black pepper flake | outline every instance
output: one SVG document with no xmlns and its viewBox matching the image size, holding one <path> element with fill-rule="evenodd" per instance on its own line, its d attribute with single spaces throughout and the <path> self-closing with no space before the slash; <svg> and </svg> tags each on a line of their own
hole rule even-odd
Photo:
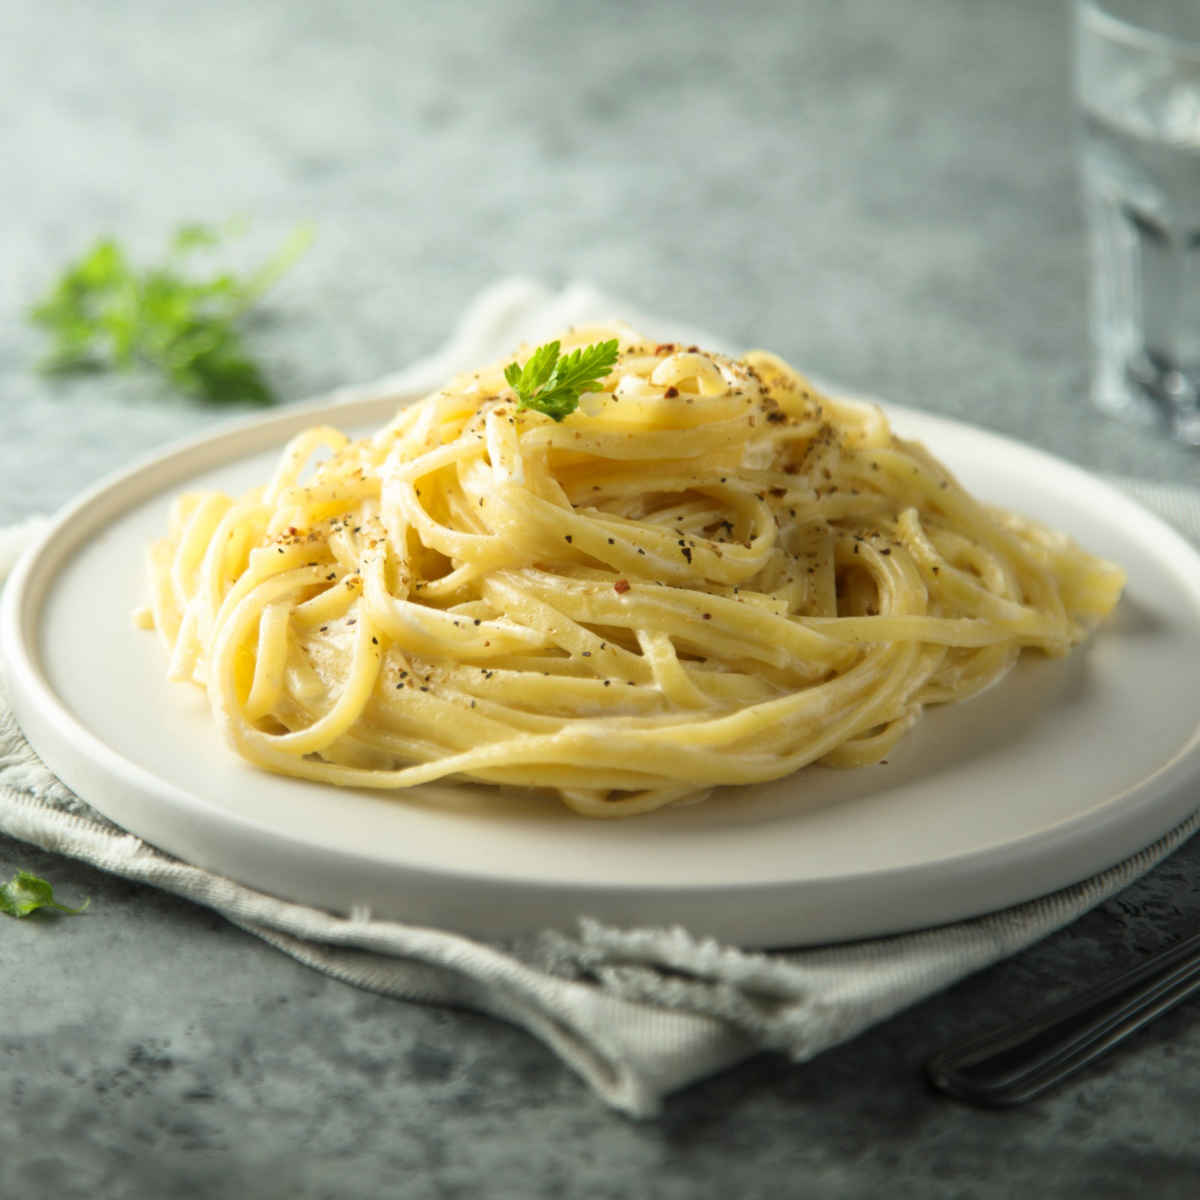
<svg viewBox="0 0 1200 1200">
<path fill-rule="evenodd" d="M 891 548 L 884 548 L 881 550 L 881 554 L 886 556 L 891 554 Z"/>
<path fill-rule="evenodd" d="M 690 565 L 692 561 L 692 550 L 688 547 L 682 547 L 681 553 Z"/>
<path fill-rule="evenodd" d="M 356 624 L 356 617 L 351 617 L 347 619 L 347 625 L 352 625 Z"/>
<path fill-rule="evenodd" d="M 583 657 L 589 657 L 591 656 L 591 652 L 589 651 L 583 651 L 582 654 Z"/>
<path fill-rule="evenodd" d="M 568 543 L 572 543 L 573 539 L 572 535 L 566 535 L 564 540 Z"/>
<path fill-rule="evenodd" d="M 708 612 L 704 612 L 702 616 L 704 620 L 711 620 L 712 614 Z"/>
<path fill-rule="evenodd" d="M 611 682 L 611 681 L 607 679 L 603 681 L 603 685 L 606 687 L 610 686 Z"/>
<path fill-rule="evenodd" d="M 371 640 L 373 645 L 378 645 L 378 641 L 377 637 L 373 636 Z"/>
<path fill-rule="evenodd" d="M 481 619 L 474 619 L 474 625 L 478 627 L 479 626 L 481 625 Z"/>
</svg>

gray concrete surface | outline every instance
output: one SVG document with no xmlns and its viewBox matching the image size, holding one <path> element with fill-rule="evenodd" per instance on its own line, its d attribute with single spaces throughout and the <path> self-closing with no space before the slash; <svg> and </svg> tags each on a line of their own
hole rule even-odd
<svg viewBox="0 0 1200 1200">
<path fill-rule="evenodd" d="M 646 308 L 777 350 L 818 375 L 1015 435 L 1097 470 L 1200 484 L 1200 457 L 1094 417 L 1085 398 L 1084 250 L 1069 110 L 1067 6 L 1035 0 L 887 0 L 715 3 L 379 2 L 79 0 L 4 0 L 0 23 L 0 521 L 51 509 L 108 470 L 228 415 L 165 395 L 151 381 L 95 376 L 53 385 L 29 371 L 39 342 L 21 312 L 66 260 L 104 230 L 149 255 L 179 220 L 252 215 L 251 254 L 303 216 L 320 224 L 320 242 L 255 323 L 253 341 L 282 395 L 294 400 L 390 371 L 436 346 L 475 289 L 515 270 L 557 282 L 584 276 Z M 1186 1005 L 1078 1083 L 1019 1112 L 977 1113 L 926 1092 L 918 1066 L 936 1048 L 1023 1012 L 1196 926 L 1200 847 L 1186 848 L 1141 885 L 1017 960 L 992 969 L 801 1068 L 765 1056 L 677 1096 L 659 1122 L 637 1125 L 607 1111 L 537 1042 L 484 1017 L 382 1001 L 311 973 L 199 908 L 0 839 L 0 875 L 22 866 L 53 878 L 66 898 L 93 897 L 88 919 L 0 922 L 0 1197 L 323 1197 L 880 1197 L 1193 1197 L 1200 1174 L 1200 1007 Z"/>
</svg>

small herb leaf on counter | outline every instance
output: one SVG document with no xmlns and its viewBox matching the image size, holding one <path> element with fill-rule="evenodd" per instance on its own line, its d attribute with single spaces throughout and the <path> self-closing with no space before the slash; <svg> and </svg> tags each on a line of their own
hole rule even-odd
<svg viewBox="0 0 1200 1200">
<path fill-rule="evenodd" d="M 71 915 L 80 914 L 88 905 L 88 899 L 80 908 L 71 908 L 54 900 L 52 884 L 25 870 L 18 870 L 9 882 L 0 884 L 0 912 L 18 918 L 24 917 L 37 910 L 47 908 Z"/>
</svg>

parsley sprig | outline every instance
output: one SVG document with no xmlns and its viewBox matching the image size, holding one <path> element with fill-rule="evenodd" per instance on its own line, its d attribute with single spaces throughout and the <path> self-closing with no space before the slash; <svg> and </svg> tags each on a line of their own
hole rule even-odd
<svg viewBox="0 0 1200 1200">
<path fill-rule="evenodd" d="M 49 908 L 71 915 L 78 915 L 88 906 L 88 900 L 79 908 L 71 908 L 54 900 L 52 884 L 25 870 L 18 870 L 9 883 L 0 883 L 0 912 L 18 918 L 24 917 L 41 908 Z"/>
<path fill-rule="evenodd" d="M 514 361 L 505 368 L 505 378 L 518 397 L 518 409 L 534 409 L 560 422 L 577 408 L 582 394 L 604 390 L 600 380 L 610 375 L 619 356 L 618 339 L 579 348 L 564 356 L 560 355 L 561 343 L 557 340 L 538 347 L 522 367 Z"/>
<path fill-rule="evenodd" d="M 56 374 L 101 369 L 128 371 L 141 364 L 157 370 L 179 391 L 209 401 L 271 403 L 275 399 L 260 370 L 247 351 L 237 323 L 253 305 L 295 265 L 314 240 L 315 227 L 304 222 L 296 226 L 273 255 L 259 269 L 242 278 L 228 270 L 199 271 L 195 259 L 215 252 L 237 228 L 188 224 L 176 230 L 161 266 L 138 269 L 115 238 L 101 238 L 66 270 L 45 296 L 29 309 L 29 319 L 50 336 L 50 348 L 37 366 L 45 373 Z"/>
</svg>

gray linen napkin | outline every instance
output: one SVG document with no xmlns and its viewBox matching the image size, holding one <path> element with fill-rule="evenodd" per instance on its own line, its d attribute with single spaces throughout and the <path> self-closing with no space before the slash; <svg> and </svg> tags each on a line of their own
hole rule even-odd
<svg viewBox="0 0 1200 1200">
<path fill-rule="evenodd" d="M 690 936 L 684 929 L 617 929 L 586 921 L 575 934 L 553 932 L 509 945 L 486 945 L 450 932 L 373 919 L 365 912 L 344 917 L 278 900 L 170 857 L 108 821 L 54 777 L 28 746 L 0 690 L 0 832 L 201 903 L 305 964 L 358 987 L 399 999 L 472 1008 L 515 1023 L 546 1042 L 612 1106 L 634 1117 L 653 1116 L 669 1093 L 762 1050 L 775 1050 L 802 1062 L 964 977 L 1041 940 L 1144 875 L 1200 828 L 1200 812 L 1149 848 L 1098 876 L 1038 900 L 976 919 L 901 936 L 786 953 L 749 952 Z M 505 338 L 496 355 L 514 341 L 594 316 L 601 297 L 582 284 L 558 296 L 525 281 L 508 281 L 479 300 L 467 317 Z M 1133 481 L 1113 481 L 1200 543 L 1200 492 Z M 433 370 L 438 380 L 458 366 L 445 351 L 414 370 L 367 388 L 346 390 L 346 398 L 422 387 Z M 0 573 L 7 573 L 13 549 L 33 531 L 30 525 L 0 532 Z M 459 354 L 476 345 L 461 329 L 450 345 Z M 693 340 L 691 333 L 663 331 L 662 336 Z"/>
</svg>

